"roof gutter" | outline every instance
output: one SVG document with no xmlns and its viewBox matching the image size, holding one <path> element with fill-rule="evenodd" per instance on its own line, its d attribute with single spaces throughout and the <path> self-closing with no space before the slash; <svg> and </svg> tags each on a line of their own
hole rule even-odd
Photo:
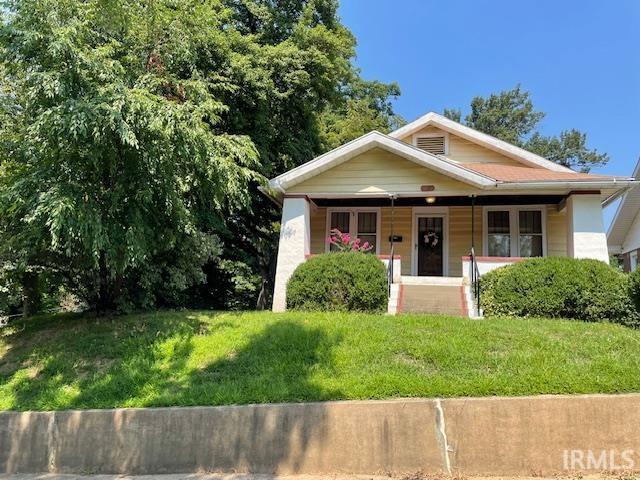
<svg viewBox="0 0 640 480">
<path fill-rule="evenodd" d="M 632 187 L 640 183 L 639 181 L 627 179 L 613 179 L 608 181 L 580 181 L 576 182 L 568 181 L 529 182 L 500 182 L 496 184 L 496 188 L 501 189 L 537 189 L 562 188 L 581 189 L 579 188 L 590 189 L 595 189 L 618 188 L 622 190 Z"/>
<path fill-rule="evenodd" d="M 259 186 L 258 190 L 278 206 L 281 207 L 284 205 L 282 200 L 285 192 L 280 186 L 278 182 L 269 181 L 268 186 Z"/>
</svg>

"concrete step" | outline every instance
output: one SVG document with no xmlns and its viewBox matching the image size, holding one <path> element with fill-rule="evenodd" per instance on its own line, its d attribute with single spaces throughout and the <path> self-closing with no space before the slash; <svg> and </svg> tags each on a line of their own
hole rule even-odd
<svg viewBox="0 0 640 480">
<path fill-rule="evenodd" d="M 390 294 L 388 300 L 388 308 L 387 313 L 393 315 L 398 314 L 398 307 L 400 303 L 400 284 L 394 283 L 396 284 L 391 284 L 390 289 Z"/>
<path fill-rule="evenodd" d="M 463 295 L 461 290 L 462 286 L 454 285 L 409 285 L 403 284 L 401 289 L 400 310 L 405 313 L 435 313 L 453 315 L 459 316 L 464 315 L 463 304 Z"/>
<path fill-rule="evenodd" d="M 401 276 L 401 283 L 405 285 L 442 285 L 459 286 L 463 285 L 463 277 L 454 277 L 432 276 Z"/>
</svg>

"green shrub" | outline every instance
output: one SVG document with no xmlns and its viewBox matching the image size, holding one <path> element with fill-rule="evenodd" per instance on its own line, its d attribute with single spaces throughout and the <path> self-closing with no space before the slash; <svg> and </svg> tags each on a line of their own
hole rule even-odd
<svg viewBox="0 0 640 480">
<path fill-rule="evenodd" d="M 628 275 L 629 281 L 629 293 L 634 306 L 636 311 L 640 312 L 640 269 L 638 269 Z"/>
<path fill-rule="evenodd" d="M 311 258 L 297 268 L 288 283 L 287 288 L 287 308 L 302 310 L 341 310 L 379 312 L 386 311 L 387 303 L 387 284 L 386 269 L 383 263 L 375 256 L 356 252 L 322 254 Z"/>
<path fill-rule="evenodd" d="M 494 270 L 481 277 L 481 305 L 486 315 L 500 315 L 530 317 L 558 317 L 579 319 L 589 321 L 609 321 L 623 323 L 634 323 L 637 315 L 630 294 L 628 277 L 606 264 L 597 260 L 556 257 L 528 259 L 527 260 Z"/>
</svg>

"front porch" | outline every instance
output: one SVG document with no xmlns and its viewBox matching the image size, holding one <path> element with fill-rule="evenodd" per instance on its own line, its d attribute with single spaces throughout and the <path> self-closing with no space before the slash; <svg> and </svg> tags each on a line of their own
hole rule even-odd
<svg viewBox="0 0 640 480">
<path fill-rule="evenodd" d="M 274 310 L 284 310 L 286 282 L 295 268 L 309 256 L 330 251 L 329 232 L 335 228 L 368 242 L 374 247 L 372 251 L 388 264 L 393 257 L 393 283 L 406 284 L 409 277 L 423 277 L 431 285 L 437 285 L 437 278 L 455 278 L 468 284 L 471 274 L 470 252 L 474 249 L 480 274 L 523 258 L 538 256 L 567 256 L 596 258 L 607 262 L 608 258 L 601 212 L 601 197 L 599 193 L 565 195 L 499 195 L 439 197 L 319 198 L 297 195 L 286 196 L 283 200 L 283 219 L 274 297 Z"/>
<path fill-rule="evenodd" d="M 562 199 L 537 198 L 533 199 L 519 199 L 520 205 L 511 204 L 517 200 L 495 197 L 491 199 L 479 198 L 471 205 L 472 199 L 465 198 L 467 205 L 460 205 L 461 199 L 437 200 L 430 206 L 423 197 L 409 206 L 406 199 L 397 199 L 392 207 L 386 198 L 386 206 L 371 206 L 375 202 L 351 201 L 310 200 L 309 220 L 310 230 L 310 255 L 330 252 L 329 234 L 332 229 L 337 228 L 374 245 L 373 253 L 387 259 L 391 254 L 400 264 L 400 273 L 405 276 L 462 277 L 467 273 L 463 267 L 463 257 L 469 256 L 472 246 L 479 257 L 567 256 L 567 208 L 559 204 Z"/>
</svg>

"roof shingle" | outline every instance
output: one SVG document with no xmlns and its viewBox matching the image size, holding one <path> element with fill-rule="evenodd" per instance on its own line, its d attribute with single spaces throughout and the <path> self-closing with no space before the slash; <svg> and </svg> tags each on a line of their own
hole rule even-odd
<svg viewBox="0 0 640 480">
<path fill-rule="evenodd" d="M 508 165 L 493 163 L 468 163 L 460 165 L 463 167 L 499 181 L 508 183 L 521 182 L 552 181 L 590 181 L 611 179 L 615 177 L 604 175 L 599 175 L 575 172 L 562 172 L 554 171 L 544 168 L 538 168 L 523 166 Z"/>
</svg>

